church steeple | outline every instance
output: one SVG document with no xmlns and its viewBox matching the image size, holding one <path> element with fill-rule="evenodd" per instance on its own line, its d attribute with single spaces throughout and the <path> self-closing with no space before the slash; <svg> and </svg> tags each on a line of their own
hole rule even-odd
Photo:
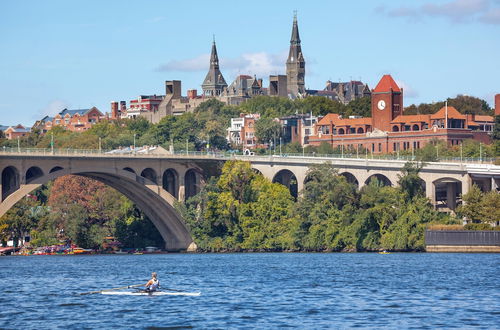
<svg viewBox="0 0 500 330">
<path fill-rule="evenodd" d="M 298 26 L 297 17 L 296 12 L 294 15 L 291 38 L 290 43 L 289 55 L 286 63 L 287 79 L 288 93 L 295 97 L 305 93 L 305 61 L 302 52 L 301 47 L 301 43 Z"/>
<path fill-rule="evenodd" d="M 204 81 L 202 85 L 203 93 L 208 96 L 219 96 L 227 86 L 227 84 L 219 68 L 219 62 L 215 40 L 214 36 L 211 53 L 209 70 Z"/>
</svg>

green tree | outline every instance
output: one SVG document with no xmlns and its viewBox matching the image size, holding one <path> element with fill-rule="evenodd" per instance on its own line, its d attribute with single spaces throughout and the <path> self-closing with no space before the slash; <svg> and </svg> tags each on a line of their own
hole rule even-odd
<svg viewBox="0 0 500 330">
<path fill-rule="evenodd" d="M 419 176 L 420 171 L 421 171 L 425 164 L 416 162 L 407 162 L 404 166 L 401 171 L 401 175 L 398 174 L 398 183 L 400 188 L 407 197 L 410 200 L 417 196 L 424 196 L 425 188 L 425 183 Z"/>
<path fill-rule="evenodd" d="M 255 135 L 260 143 L 267 143 L 270 141 L 274 141 L 281 136 L 281 127 L 280 123 L 270 118 L 262 118 L 257 120 L 255 124 Z"/>
</svg>

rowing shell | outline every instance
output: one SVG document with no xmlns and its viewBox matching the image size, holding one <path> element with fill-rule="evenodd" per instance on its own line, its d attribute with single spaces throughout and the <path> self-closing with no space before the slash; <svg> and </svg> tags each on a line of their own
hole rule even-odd
<svg viewBox="0 0 500 330">
<path fill-rule="evenodd" d="M 136 292 L 116 291 L 102 291 L 101 294 L 110 295 L 124 295 L 143 296 L 147 296 L 151 295 L 158 296 L 162 295 L 175 296 L 200 296 L 202 292 L 167 292 L 163 291 L 145 292 Z"/>
</svg>

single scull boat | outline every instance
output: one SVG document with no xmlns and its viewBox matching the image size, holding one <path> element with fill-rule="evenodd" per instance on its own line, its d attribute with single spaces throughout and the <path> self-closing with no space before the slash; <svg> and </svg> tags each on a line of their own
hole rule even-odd
<svg viewBox="0 0 500 330">
<path fill-rule="evenodd" d="M 106 295 L 124 295 L 143 296 L 147 296 L 151 295 L 158 296 L 162 295 L 177 296 L 200 296 L 202 292 L 173 292 L 157 291 L 149 292 L 139 291 L 135 292 L 125 291 L 102 291 L 99 293 Z"/>
</svg>

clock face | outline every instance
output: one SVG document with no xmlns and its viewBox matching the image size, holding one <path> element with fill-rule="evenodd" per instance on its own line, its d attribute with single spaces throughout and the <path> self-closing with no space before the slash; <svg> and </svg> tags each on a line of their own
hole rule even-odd
<svg viewBox="0 0 500 330">
<path fill-rule="evenodd" d="M 386 104 L 384 100 L 380 100 L 377 104 L 379 110 L 384 110 L 386 106 Z"/>
</svg>

